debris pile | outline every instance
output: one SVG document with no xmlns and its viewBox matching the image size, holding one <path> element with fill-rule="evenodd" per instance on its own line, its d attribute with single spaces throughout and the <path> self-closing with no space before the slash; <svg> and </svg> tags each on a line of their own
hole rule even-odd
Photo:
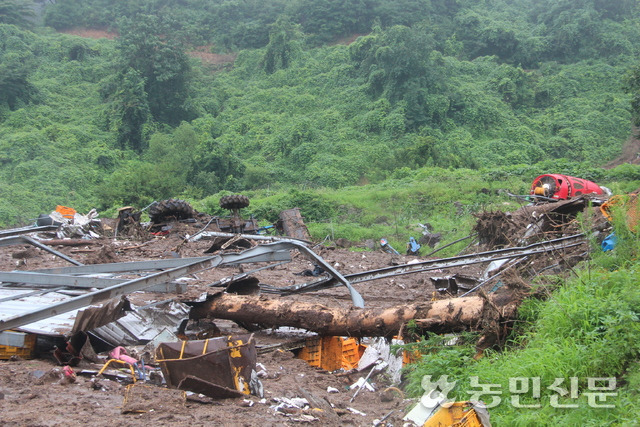
<svg viewBox="0 0 640 427">
<path fill-rule="evenodd" d="M 60 367 L 51 368 L 44 360 L 34 360 L 45 368 L 36 374 L 17 377 L 16 383 L 33 387 L 68 387 L 72 383 L 85 385 L 83 393 L 100 393 L 124 414 L 144 414 L 146 421 L 188 422 L 195 413 L 200 421 L 230 422 L 246 412 L 244 423 L 261 416 L 267 422 L 313 422 L 368 424 L 401 423 L 409 403 L 400 389 L 401 367 L 417 355 L 407 353 L 391 354 L 390 345 L 402 342 L 409 321 L 424 334 L 445 334 L 471 330 L 480 332 L 477 351 L 502 345 L 532 277 L 562 271 L 588 256 L 590 248 L 582 231 L 586 228 L 604 238 L 611 227 L 596 198 L 583 196 L 551 203 L 526 206 L 512 213 L 486 212 L 477 215 L 474 242 L 460 255 L 440 259 L 400 254 L 384 240 L 381 250 L 363 253 L 312 245 L 298 209 L 283 212 L 281 222 L 289 237 L 260 235 L 256 219 L 242 220 L 239 211 L 247 207 L 249 200 L 234 194 L 220 203 L 233 212 L 227 219 L 200 215 L 183 201 L 171 199 L 149 207 L 150 224 L 140 223 L 142 215 L 130 206 L 119 210 L 117 223 L 97 225 L 96 212 L 71 221 L 63 214 L 50 216 L 52 224 L 9 230 L 0 241 L 4 263 L 0 272 L 0 358 L 15 360 L 0 364 L 0 386 L 9 400 L 23 399 L 4 373 L 28 358 L 49 359 Z M 484 414 L 475 403 L 465 402 L 448 407 L 435 405 L 439 419 L 474 412 L 485 425 Z M 46 234 L 72 228 L 77 225 L 84 235 L 68 234 L 50 240 Z M 202 406 L 217 404 L 215 419 Z M 17 419 L 1 415 L 3 424 Z M 418 254 L 417 242 L 407 251 Z M 24 252 L 22 259 L 8 256 Z M 104 416 L 117 416 L 105 409 Z"/>
</svg>

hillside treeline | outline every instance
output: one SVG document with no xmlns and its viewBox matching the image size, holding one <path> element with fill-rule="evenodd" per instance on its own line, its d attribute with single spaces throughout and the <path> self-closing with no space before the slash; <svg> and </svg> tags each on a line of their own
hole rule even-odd
<svg viewBox="0 0 640 427">
<path fill-rule="evenodd" d="M 136 1 L 58 0 L 54 3 L 4 0 L 0 2 L 0 132 L 1 224 L 22 222 L 58 204 L 105 209 L 126 204 L 143 206 L 152 201 L 170 197 L 201 199 L 224 190 L 235 191 L 296 186 L 333 188 L 379 182 L 412 174 L 419 168 L 463 168 L 501 171 L 528 170 L 535 164 L 596 179 L 609 173 L 597 168 L 619 155 L 630 128 L 639 79 L 634 79 L 640 36 L 635 0 L 396 0 Z M 78 27 L 112 30 L 117 38 L 93 40 L 60 33 Z M 231 55 L 235 62 L 214 66 L 195 58 L 193 51 Z M 635 168 L 615 172 L 631 180 L 640 178 Z"/>
</svg>

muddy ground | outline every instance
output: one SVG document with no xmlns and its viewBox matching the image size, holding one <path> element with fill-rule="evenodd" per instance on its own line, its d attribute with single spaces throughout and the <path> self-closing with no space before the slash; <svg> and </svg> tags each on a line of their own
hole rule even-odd
<svg viewBox="0 0 640 427">
<path fill-rule="evenodd" d="M 369 425 L 393 411 L 386 420 L 395 425 L 402 425 L 401 419 L 415 400 L 405 399 L 396 391 L 382 392 L 391 384 L 382 376 L 374 377 L 375 392 L 364 390 L 350 403 L 354 391 L 347 388 L 364 374 L 341 375 L 313 368 L 287 351 L 280 350 L 258 355 L 258 362 L 264 366 L 267 375 L 263 380 L 265 399 L 254 397 L 201 402 L 185 401 L 181 392 L 138 384 L 132 391 L 127 403 L 123 406 L 126 385 L 102 377 L 97 385 L 91 376 L 78 376 L 75 383 L 68 384 L 44 373 L 57 369 L 57 365 L 47 353 L 34 360 L 0 361 L 0 387 L 3 397 L 0 401 L 0 425 L 22 425 L 37 426 L 90 424 L 95 425 L 111 425 L 120 423 L 128 425 L 207 425 L 213 423 L 240 425 L 274 425 L 313 422 L 326 424 Z M 185 242 L 185 236 L 194 234 L 202 225 L 197 224 L 175 224 L 169 235 L 160 237 L 148 236 L 142 239 L 104 237 L 90 242 L 84 246 L 55 246 L 57 250 L 85 264 L 201 256 L 211 245 L 210 241 Z M 433 298 L 437 294 L 429 277 L 454 273 L 437 271 L 402 276 L 354 285 L 370 307 L 388 307 Z M 344 275 L 406 262 L 418 257 L 389 254 L 382 251 L 356 251 L 331 247 L 318 246 L 314 250 Z M 230 267 L 207 270 L 192 276 L 186 293 L 180 295 L 137 292 L 128 297 L 138 306 L 165 299 L 193 300 L 205 292 L 218 290 L 208 286 L 217 280 L 261 266 L 248 263 L 242 267 Z M 5 271 L 34 269 L 68 265 L 65 261 L 33 247 L 11 246 L 0 248 L 0 269 Z M 255 273 L 261 282 L 276 286 L 283 286 L 310 281 L 315 279 L 294 274 L 313 268 L 313 264 L 295 252 L 292 262 Z M 329 401 L 335 408 L 334 418 L 313 410 L 290 409 L 284 412 L 273 410 L 278 398 L 304 397 L 305 392 Z M 315 302 L 331 306 L 349 307 L 351 303 L 347 290 L 341 287 L 316 293 L 284 297 L 291 300 Z M 300 339 L 299 335 L 264 330 L 255 332 L 258 346 Z M 242 333 L 243 329 L 231 322 L 215 321 L 223 333 Z M 480 267 L 471 265 L 456 272 L 478 276 Z M 121 413 L 132 406 L 140 405 L 144 413 Z M 78 368 L 96 369 L 100 366 L 87 364 Z M 328 393 L 328 387 L 336 388 L 337 392 Z"/>
</svg>

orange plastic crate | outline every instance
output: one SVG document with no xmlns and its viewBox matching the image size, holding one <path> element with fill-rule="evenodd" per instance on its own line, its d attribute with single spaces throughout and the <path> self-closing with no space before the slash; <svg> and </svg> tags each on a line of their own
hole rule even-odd
<svg viewBox="0 0 640 427">
<path fill-rule="evenodd" d="M 359 362 L 362 352 L 362 345 L 354 338 L 345 338 L 337 336 L 332 336 L 328 337 L 316 337 L 307 339 L 305 347 L 302 348 L 297 357 L 306 361 L 312 366 L 319 367 L 328 371 L 334 371 L 339 369 L 350 370 L 356 368 Z"/>
</svg>

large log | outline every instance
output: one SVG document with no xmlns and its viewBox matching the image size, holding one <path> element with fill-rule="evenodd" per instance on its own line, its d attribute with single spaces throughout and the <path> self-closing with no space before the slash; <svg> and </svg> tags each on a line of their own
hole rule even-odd
<svg viewBox="0 0 640 427">
<path fill-rule="evenodd" d="M 424 330 L 439 333 L 485 328 L 489 318 L 491 324 L 505 317 L 511 318 L 515 312 L 513 301 L 505 301 L 499 306 L 487 297 L 471 297 L 432 301 L 388 308 L 335 308 L 317 304 L 280 299 L 270 299 L 263 296 L 248 296 L 220 293 L 209 296 L 208 300 L 194 305 L 190 313 L 191 319 L 212 318 L 225 319 L 247 324 L 256 324 L 266 327 L 288 326 L 306 329 L 323 335 L 363 337 L 378 336 L 390 337 L 398 334 L 401 327 L 410 320 L 419 319 Z"/>
</svg>

